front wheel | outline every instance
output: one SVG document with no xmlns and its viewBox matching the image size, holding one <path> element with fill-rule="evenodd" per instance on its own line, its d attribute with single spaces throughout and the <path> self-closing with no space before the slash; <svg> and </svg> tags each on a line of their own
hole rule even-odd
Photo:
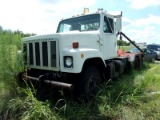
<svg viewBox="0 0 160 120">
<path fill-rule="evenodd" d="M 100 73 L 98 69 L 95 67 L 88 67 L 90 68 L 86 69 L 82 77 L 83 77 L 82 80 L 82 95 L 84 95 L 86 101 L 88 101 L 94 98 L 98 92 L 99 91 L 99 87 L 102 82 L 102 78 Z"/>
</svg>

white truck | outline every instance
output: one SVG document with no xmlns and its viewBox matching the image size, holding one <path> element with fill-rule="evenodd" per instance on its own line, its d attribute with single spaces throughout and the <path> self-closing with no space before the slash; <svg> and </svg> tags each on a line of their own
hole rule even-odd
<svg viewBox="0 0 160 120">
<path fill-rule="evenodd" d="M 94 13 L 84 13 L 80 15 L 74 16 L 70 18 L 61 20 L 59 23 L 57 31 L 55 34 L 44 35 L 40 35 L 28 37 L 22 39 L 22 50 L 24 61 L 27 68 L 23 75 L 21 72 L 20 77 L 26 80 L 37 81 L 43 90 L 44 84 L 50 85 L 53 87 L 57 87 L 60 89 L 68 89 L 72 91 L 77 95 L 83 95 L 88 98 L 89 98 L 95 95 L 97 91 L 99 85 L 106 80 L 116 77 L 121 74 L 125 71 L 128 71 L 131 67 L 131 62 L 133 62 L 136 68 L 140 66 L 141 59 L 141 55 L 137 54 L 117 54 L 117 38 L 118 32 L 121 36 L 121 23 L 122 13 L 119 15 L 111 15 L 105 11 L 99 10 Z"/>
</svg>

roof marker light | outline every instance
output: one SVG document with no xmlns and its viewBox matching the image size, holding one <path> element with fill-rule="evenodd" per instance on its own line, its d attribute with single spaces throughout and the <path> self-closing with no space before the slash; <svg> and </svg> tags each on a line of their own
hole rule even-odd
<svg viewBox="0 0 160 120">
<path fill-rule="evenodd" d="M 89 13 L 89 8 L 84 8 L 84 14 L 87 13 Z"/>
</svg>

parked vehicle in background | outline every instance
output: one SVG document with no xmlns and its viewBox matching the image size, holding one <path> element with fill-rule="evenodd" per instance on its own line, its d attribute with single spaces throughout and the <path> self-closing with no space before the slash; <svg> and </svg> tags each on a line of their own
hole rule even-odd
<svg viewBox="0 0 160 120">
<path fill-rule="evenodd" d="M 146 46 L 148 47 L 147 48 L 154 50 L 157 54 L 157 55 L 156 59 L 160 59 L 160 44 L 150 44 Z"/>
<path fill-rule="evenodd" d="M 154 50 L 150 49 L 149 49 L 155 57 L 156 60 L 157 58 L 157 54 Z M 148 48 L 147 47 L 147 49 L 148 49 Z"/>
<path fill-rule="evenodd" d="M 156 57 L 157 59 L 157 54 L 158 53 L 154 52 L 154 50 L 146 48 L 142 48 L 142 49 L 144 52 L 144 60 L 148 62 L 155 62 Z M 141 51 L 136 48 L 131 48 L 131 49 L 127 51 L 130 53 L 141 53 L 139 52 Z"/>
</svg>

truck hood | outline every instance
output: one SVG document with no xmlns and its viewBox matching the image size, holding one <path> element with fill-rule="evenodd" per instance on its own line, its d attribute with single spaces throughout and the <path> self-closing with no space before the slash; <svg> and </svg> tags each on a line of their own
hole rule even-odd
<svg viewBox="0 0 160 120">
<path fill-rule="evenodd" d="M 74 42 L 78 42 L 79 44 L 79 48 L 86 48 L 99 49 L 99 45 L 98 42 L 100 39 L 99 34 L 100 33 L 96 31 L 92 32 L 94 31 L 85 32 L 74 31 L 70 32 L 62 33 L 57 34 L 60 35 L 59 41 L 61 45 L 62 48 L 66 48 L 71 49 L 72 47 L 72 43 Z"/>
<path fill-rule="evenodd" d="M 28 37 L 22 38 L 22 41 L 26 41 L 39 39 L 43 39 L 53 37 L 51 38 L 55 37 L 53 38 L 59 38 L 57 39 L 63 38 L 72 39 L 76 37 L 77 38 L 82 37 L 82 38 L 87 36 L 91 37 L 89 36 L 98 36 L 99 32 L 98 31 L 94 31 L 80 32 L 76 30 L 77 31 L 72 31 L 60 33 L 49 34 L 41 35 L 32 36 Z"/>
<path fill-rule="evenodd" d="M 50 40 L 52 38 L 56 39 L 58 43 L 59 49 L 62 49 L 66 51 L 66 49 L 70 50 L 74 48 L 72 48 L 72 43 L 74 42 L 78 42 L 79 44 L 79 48 L 91 49 L 95 49 L 99 50 L 100 48 L 99 42 L 100 40 L 99 32 L 97 31 L 90 31 L 84 32 L 74 31 L 70 31 L 72 32 L 57 33 L 45 35 L 39 35 L 23 38 L 22 41 L 23 43 L 28 42 L 26 43 L 33 42 L 42 42 L 48 40 Z"/>
</svg>

